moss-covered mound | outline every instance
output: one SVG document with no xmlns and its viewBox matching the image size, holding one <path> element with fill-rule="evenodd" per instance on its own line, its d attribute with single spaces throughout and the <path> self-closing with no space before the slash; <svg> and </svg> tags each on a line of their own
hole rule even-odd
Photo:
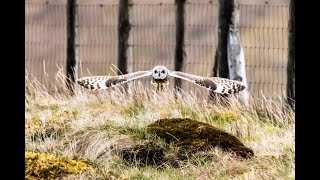
<svg viewBox="0 0 320 180">
<path fill-rule="evenodd" d="M 86 170 L 92 170 L 92 167 L 84 162 L 80 161 L 73 160 L 65 157 L 57 157 L 52 155 L 30 152 L 26 152 L 25 155 L 25 178 L 28 179 L 53 179 L 61 177 L 68 174 L 78 174 Z"/>
<path fill-rule="evenodd" d="M 207 150 L 211 148 L 216 146 L 220 146 L 224 150 L 233 152 L 240 156 L 245 158 L 250 157 L 254 155 L 253 151 L 249 148 L 245 147 L 241 141 L 236 137 L 211 125 L 201 122 L 189 119 L 190 118 L 178 118 L 174 119 L 161 119 L 149 125 L 147 129 L 149 133 L 154 133 L 169 143 L 173 142 L 176 145 L 182 147 L 187 150 L 192 152 L 199 151 Z"/>
</svg>

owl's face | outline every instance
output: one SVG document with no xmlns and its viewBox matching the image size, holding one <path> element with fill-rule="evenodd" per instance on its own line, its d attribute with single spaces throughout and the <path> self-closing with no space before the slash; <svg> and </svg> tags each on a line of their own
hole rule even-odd
<svg viewBox="0 0 320 180">
<path fill-rule="evenodd" d="M 162 66 L 155 66 L 152 71 L 152 77 L 155 79 L 166 79 L 168 75 L 168 69 L 166 67 Z"/>
</svg>

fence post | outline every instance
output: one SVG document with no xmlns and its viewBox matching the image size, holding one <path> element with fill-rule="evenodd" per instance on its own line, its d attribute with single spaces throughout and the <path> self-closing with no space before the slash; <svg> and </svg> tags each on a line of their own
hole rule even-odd
<svg viewBox="0 0 320 180">
<path fill-rule="evenodd" d="M 219 0 L 218 3 L 219 7 L 218 16 L 218 46 L 216 51 L 214 67 L 213 68 L 213 76 L 215 77 L 219 77 L 228 78 L 229 74 L 228 68 L 228 64 L 227 57 L 228 59 L 227 48 L 227 44 L 230 25 L 232 21 L 232 14 L 234 10 L 234 0 Z M 217 94 L 212 91 L 210 91 L 210 96 L 209 94 L 210 99 L 211 99 Z"/>
<path fill-rule="evenodd" d="M 239 18 L 240 14 L 239 3 L 235 4 L 234 5 L 234 9 L 232 15 L 231 23 L 230 25 L 227 44 L 227 48 L 229 73 L 229 78 L 232 80 L 236 80 L 241 82 L 247 87 L 248 87 L 247 83 L 245 67 L 245 61 L 244 54 L 240 39 L 238 35 L 238 30 Z M 242 101 L 246 104 L 248 104 L 249 98 L 248 90 L 246 89 L 245 89 L 239 93 Z"/>
<path fill-rule="evenodd" d="M 127 54 L 128 44 L 129 32 L 131 28 L 130 22 L 129 19 L 129 0 L 120 0 L 119 4 L 119 8 L 118 27 L 118 70 L 119 68 L 118 75 L 119 75 L 128 73 L 127 64 Z"/>
<path fill-rule="evenodd" d="M 76 64 L 75 49 L 75 22 L 76 0 L 68 0 L 67 3 L 67 54 L 66 73 L 66 81 L 67 87 L 72 95 L 73 93 L 74 95 L 74 85 L 77 74 Z"/>
<path fill-rule="evenodd" d="M 184 47 L 184 11 L 185 1 L 187 0 L 175 0 L 176 8 L 176 38 L 175 55 L 175 59 L 174 70 L 176 71 L 180 71 L 182 70 L 184 55 L 185 54 Z M 175 78 L 175 90 L 179 90 L 181 87 L 181 79 L 177 78 Z"/>
<path fill-rule="evenodd" d="M 288 27 L 289 25 L 288 32 L 288 54 L 287 73 L 287 99 L 288 103 L 292 109 L 295 109 L 294 105 L 295 105 L 295 58 L 295 1 L 293 0 L 290 1 L 289 12 L 289 20 Z"/>
</svg>

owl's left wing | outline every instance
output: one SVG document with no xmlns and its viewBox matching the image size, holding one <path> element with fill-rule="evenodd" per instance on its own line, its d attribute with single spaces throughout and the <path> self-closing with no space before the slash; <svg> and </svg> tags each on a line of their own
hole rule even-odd
<svg viewBox="0 0 320 180">
<path fill-rule="evenodd" d="M 105 89 L 116 86 L 120 84 L 123 84 L 136 79 L 148 76 L 152 76 L 151 71 L 137 71 L 137 72 L 125 74 L 124 75 L 112 76 L 96 76 L 84 77 L 79 79 L 78 78 L 76 82 L 80 85 L 88 89 L 98 90 Z"/>
<path fill-rule="evenodd" d="M 241 82 L 224 78 L 216 77 L 203 77 L 190 74 L 182 72 L 176 71 L 169 71 L 169 76 L 173 76 L 174 77 L 183 79 L 196 84 L 202 87 L 217 93 L 224 94 L 234 94 L 245 89 L 245 87 Z"/>
</svg>

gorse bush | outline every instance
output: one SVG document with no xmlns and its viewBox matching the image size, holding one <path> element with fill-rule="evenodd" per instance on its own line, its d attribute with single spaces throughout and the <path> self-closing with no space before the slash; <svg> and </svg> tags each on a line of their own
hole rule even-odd
<svg viewBox="0 0 320 180">
<path fill-rule="evenodd" d="M 67 174 L 78 174 L 84 171 L 88 170 L 88 171 L 92 170 L 92 167 L 84 162 L 80 161 L 73 160 L 65 157 L 57 157 L 52 155 L 40 153 L 30 152 L 26 152 L 25 155 L 25 178 L 28 179 L 53 179 L 59 177 L 61 177 Z"/>
</svg>

